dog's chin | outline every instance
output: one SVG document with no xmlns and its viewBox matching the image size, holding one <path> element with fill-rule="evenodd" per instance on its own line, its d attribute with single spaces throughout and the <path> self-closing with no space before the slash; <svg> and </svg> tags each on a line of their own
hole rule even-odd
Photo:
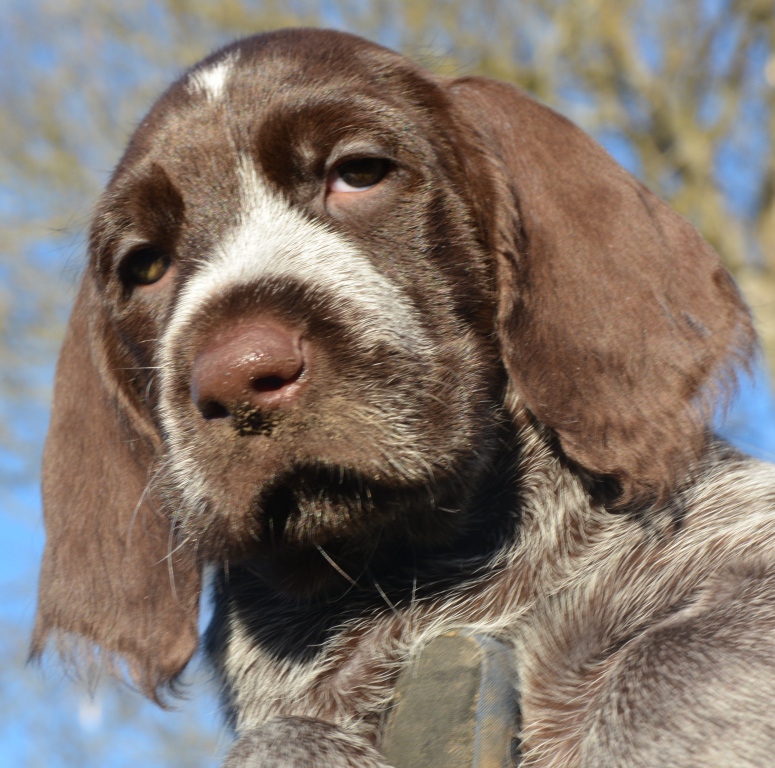
<svg viewBox="0 0 775 768">
<path fill-rule="evenodd" d="M 203 505 L 199 514 L 181 517 L 180 535 L 196 542 L 200 558 L 212 564 L 235 564 L 247 562 L 284 592 L 301 596 L 330 591 L 352 583 L 352 572 L 359 573 L 384 548 L 404 545 L 424 549 L 445 545 L 459 536 L 466 517 L 461 507 L 461 494 L 454 488 L 437 487 L 431 495 L 426 484 L 413 485 L 373 481 L 346 469 L 316 466 L 295 468 L 258 489 L 250 500 L 241 504 L 226 498 Z"/>
</svg>

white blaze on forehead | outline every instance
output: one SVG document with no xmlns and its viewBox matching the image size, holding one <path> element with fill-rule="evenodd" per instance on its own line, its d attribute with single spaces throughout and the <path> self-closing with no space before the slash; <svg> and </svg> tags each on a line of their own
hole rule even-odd
<svg viewBox="0 0 775 768">
<path fill-rule="evenodd" d="M 188 92 L 204 94 L 209 102 L 217 101 L 223 94 L 228 79 L 239 54 L 238 52 L 228 54 L 221 60 L 204 68 L 196 70 L 189 75 Z"/>
<path fill-rule="evenodd" d="M 192 277 L 182 293 L 163 340 L 165 362 L 170 361 L 177 334 L 212 300 L 242 286 L 258 285 L 265 280 L 286 279 L 324 293 L 332 303 L 332 309 L 341 311 L 346 320 L 353 319 L 355 333 L 366 342 L 387 341 L 409 351 L 419 352 L 429 343 L 418 319 L 417 312 L 401 289 L 378 271 L 362 253 L 342 236 L 295 210 L 260 179 L 251 159 L 242 157 L 238 167 L 241 209 L 236 225 L 216 246 L 213 255 Z"/>
</svg>

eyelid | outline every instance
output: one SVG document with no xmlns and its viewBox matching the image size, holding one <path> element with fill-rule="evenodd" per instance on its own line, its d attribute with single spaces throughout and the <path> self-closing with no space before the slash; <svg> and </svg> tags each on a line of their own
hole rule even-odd
<svg viewBox="0 0 775 768">
<path fill-rule="evenodd" d="M 142 237 L 128 237 L 122 239 L 120 247 L 117 248 L 112 258 L 114 270 L 119 272 L 123 263 L 130 254 L 136 251 L 144 248 L 155 247 L 156 244 Z"/>
<path fill-rule="evenodd" d="M 331 152 L 326 161 L 325 171 L 328 176 L 335 168 L 352 161 L 370 158 L 383 159 L 396 166 L 395 154 L 389 145 L 381 143 L 364 141 L 343 144 L 337 147 Z"/>
</svg>

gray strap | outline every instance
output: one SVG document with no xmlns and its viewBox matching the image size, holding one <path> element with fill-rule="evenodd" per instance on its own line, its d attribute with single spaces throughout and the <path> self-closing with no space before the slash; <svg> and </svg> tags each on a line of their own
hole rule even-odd
<svg viewBox="0 0 775 768">
<path fill-rule="evenodd" d="M 517 735 L 519 720 L 516 667 L 511 649 L 504 643 L 488 635 L 454 632 L 436 638 L 425 647 L 419 657 L 401 673 L 381 749 L 389 763 L 396 768 L 512 768 L 518 765 L 518 748 Z"/>
</svg>

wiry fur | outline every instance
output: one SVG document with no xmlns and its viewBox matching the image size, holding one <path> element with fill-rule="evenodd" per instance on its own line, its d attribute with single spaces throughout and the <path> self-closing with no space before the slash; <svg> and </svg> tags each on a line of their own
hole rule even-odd
<svg viewBox="0 0 775 768">
<path fill-rule="evenodd" d="M 132 140 L 94 216 L 89 263 L 61 359 L 43 477 L 48 536 L 33 652 L 40 653 L 48 637 L 79 636 L 126 661 L 132 678 L 150 696 L 175 679 L 194 650 L 200 567 L 216 564 L 215 613 L 206 642 L 238 740 L 226 766 L 385 766 L 377 753 L 398 672 L 434 637 L 459 627 L 499 636 L 513 647 L 520 680 L 522 760 L 525 766 L 761 766 L 775 751 L 767 704 L 775 694 L 775 469 L 744 457 L 710 435 L 705 425 L 709 403 L 754 345 L 749 316 L 725 269 L 693 228 L 627 174 L 577 128 L 515 89 L 486 79 L 436 79 L 396 54 L 339 32 L 287 30 L 241 41 L 197 66 L 159 100 Z M 267 413 L 251 401 L 219 418 L 205 418 L 192 396 L 197 360 L 270 322 L 303 343 L 304 385 L 291 404 Z M 337 198 L 327 180 L 342 163 L 361 157 L 387 158 L 391 169 L 370 191 Z M 141 288 L 126 279 L 126 263 L 139 248 L 164 254 L 172 264 L 159 282 Z"/>
<path fill-rule="evenodd" d="M 249 617 L 234 609 L 227 620 L 214 623 L 210 649 L 227 683 L 238 732 L 249 732 L 276 715 L 313 717 L 336 723 L 373 741 L 379 738 L 379 714 L 389 705 L 395 672 L 432 638 L 459 627 L 497 635 L 514 645 L 521 683 L 523 766 L 766 765 L 774 734 L 756 713 L 766 711 L 775 683 L 775 609 L 771 601 L 772 558 L 775 553 L 775 469 L 717 445 L 700 479 L 647 525 L 590 505 L 586 491 L 560 464 L 534 429 L 522 434 L 527 456 L 518 471 L 525 484 L 520 541 L 470 570 L 476 575 L 439 597 L 378 604 L 345 624 L 306 665 L 277 659 L 267 638 L 292 635 L 298 621 L 313 642 L 319 637 L 311 621 L 261 608 L 260 597 Z M 758 672 L 732 686 L 733 712 L 725 690 L 749 663 L 762 665 Z M 652 720 L 647 737 L 639 735 L 641 717 Z M 358 655 L 353 660 L 352 637 L 358 637 Z M 726 719 L 739 734 L 723 732 Z"/>
</svg>

